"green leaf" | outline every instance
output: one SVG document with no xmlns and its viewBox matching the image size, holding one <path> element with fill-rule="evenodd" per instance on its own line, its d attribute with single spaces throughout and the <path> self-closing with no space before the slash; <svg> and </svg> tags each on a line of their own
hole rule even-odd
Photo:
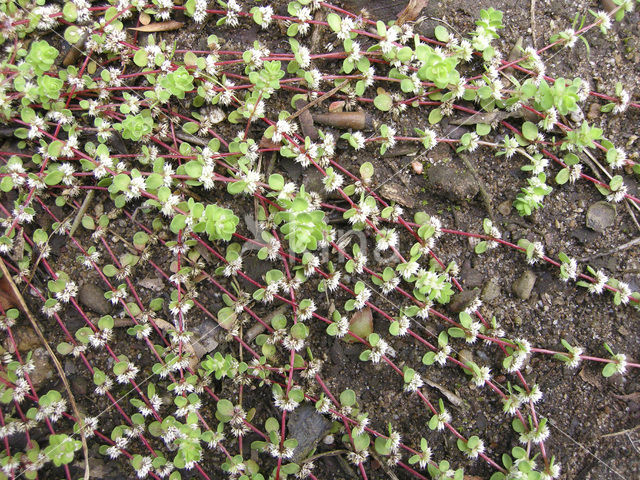
<svg viewBox="0 0 640 480">
<path fill-rule="evenodd" d="M 476 126 L 476 132 L 479 136 L 483 136 L 489 134 L 491 131 L 491 125 L 487 124 L 479 123 Z"/>
<path fill-rule="evenodd" d="M 193 122 L 187 122 L 182 126 L 183 131 L 189 134 L 194 134 L 199 130 L 199 126 L 197 123 Z"/>
<path fill-rule="evenodd" d="M 330 13 L 327 17 L 327 22 L 329 26 L 333 32 L 338 32 L 341 28 L 341 17 L 334 13 Z"/>
<path fill-rule="evenodd" d="M 285 181 L 283 176 L 279 174 L 273 174 L 269 176 L 268 183 L 271 189 L 275 190 L 276 191 L 281 191 L 284 186 Z"/>
<path fill-rule="evenodd" d="M 430 111 L 428 119 L 430 124 L 433 125 L 438 123 L 442 120 L 443 116 L 440 108 L 437 108 Z"/>
<path fill-rule="evenodd" d="M 66 342 L 60 342 L 62 343 L 58 344 L 56 348 L 58 352 L 62 355 L 68 355 L 72 352 L 74 347 L 70 344 Z"/>
<path fill-rule="evenodd" d="M 153 173 L 147 178 L 145 183 L 147 191 L 148 190 L 155 190 L 159 188 L 159 187 L 163 185 L 164 181 L 163 177 L 157 173 Z"/>
<path fill-rule="evenodd" d="M 203 165 L 197 161 L 193 160 L 188 162 L 185 166 L 185 171 L 187 175 L 194 179 L 198 179 L 202 175 Z"/>
<path fill-rule="evenodd" d="M 537 127 L 534 123 L 527 121 L 522 125 L 522 131 L 523 135 L 527 140 L 532 141 L 533 141 L 537 138 L 538 134 L 538 129 Z"/>
<path fill-rule="evenodd" d="M 220 399 L 217 403 L 217 411 L 222 415 L 226 417 L 228 417 L 232 416 L 234 410 L 234 406 L 229 400 L 225 399 Z"/>
<path fill-rule="evenodd" d="M 77 19 L 77 9 L 76 5 L 71 2 L 67 2 L 64 4 L 63 11 L 63 16 L 66 21 L 71 23 L 76 21 Z"/>
<path fill-rule="evenodd" d="M 0 182 L 0 188 L 3 192 L 7 192 L 11 191 L 14 187 L 14 184 L 12 178 L 8 176 L 4 176 Z"/>
<path fill-rule="evenodd" d="M 441 25 L 437 25 L 435 29 L 435 36 L 437 40 L 444 43 L 448 43 L 450 38 L 449 34 L 446 28 Z"/>
<path fill-rule="evenodd" d="M 564 184 L 568 181 L 570 176 L 570 172 L 568 168 L 562 168 L 558 173 L 555 178 L 555 182 L 559 185 L 563 185 Z"/>
<path fill-rule="evenodd" d="M 103 272 L 107 277 L 111 277 L 115 276 L 118 272 L 118 270 L 115 266 L 111 264 L 108 264 L 103 267 Z"/>
<path fill-rule="evenodd" d="M 72 45 L 76 44 L 82 36 L 82 31 L 77 25 L 72 25 L 66 28 L 64 33 L 64 37 L 67 42 Z"/>
<path fill-rule="evenodd" d="M 475 247 L 475 253 L 477 254 L 481 254 L 485 252 L 487 250 L 488 244 L 486 241 L 480 241 Z"/>
<path fill-rule="evenodd" d="M 356 401 L 356 395 L 354 391 L 350 389 L 348 389 L 341 392 L 340 397 L 340 404 L 343 406 L 351 406 L 355 405 Z"/>
<path fill-rule="evenodd" d="M 382 111 L 389 111 L 393 104 L 393 100 L 389 94 L 383 93 L 385 94 L 380 94 L 375 97 L 374 102 L 375 107 Z"/>
<path fill-rule="evenodd" d="M 140 49 L 136 51 L 136 52 L 133 59 L 134 63 L 139 67 L 143 67 L 147 66 L 148 62 L 148 55 L 145 49 Z"/>
<path fill-rule="evenodd" d="M 179 231 L 184 229 L 186 225 L 186 219 L 185 215 L 181 214 L 179 214 L 174 216 L 171 223 L 170 228 L 173 233 L 177 234 Z"/>
<path fill-rule="evenodd" d="M 62 172 L 58 170 L 57 170 L 50 173 L 45 177 L 44 181 L 46 185 L 55 185 L 59 184 L 62 180 L 63 176 L 64 176 Z"/>
<path fill-rule="evenodd" d="M 602 375 L 607 378 L 612 376 L 613 375 L 617 372 L 617 365 L 614 363 L 610 363 L 606 364 L 602 371 Z"/>
</svg>

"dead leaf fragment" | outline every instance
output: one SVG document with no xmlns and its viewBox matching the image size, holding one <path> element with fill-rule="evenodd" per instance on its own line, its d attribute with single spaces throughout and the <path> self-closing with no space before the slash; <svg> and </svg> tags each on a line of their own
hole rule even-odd
<svg viewBox="0 0 640 480">
<path fill-rule="evenodd" d="M 130 27 L 129 30 L 137 31 L 142 32 L 159 32 L 176 30 L 184 26 L 184 23 L 173 20 L 163 22 L 153 23 L 139 27 Z"/>
<path fill-rule="evenodd" d="M 613 397 L 617 399 L 622 400 L 626 402 L 632 401 L 636 402 L 640 402 L 640 392 L 633 392 L 633 393 L 622 395 L 612 394 Z"/>
<path fill-rule="evenodd" d="M 399 26 L 407 22 L 410 22 L 416 20 L 423 8 L 427 6 L 429 0 L 409 0 L 407 5 L 398 15 L 398 19 L 396 23 Z"/>
<path fill-rule="evenodd" d="M 139 18 L 140 23 L 144 26 L 149 25 L 151 21 L 151 19 L 150 15 L 144 12 L 141 12 Z"/>
<path fill-rule="evenodd" d="M 4 276 L 0 278 L 0 304 L 4 311 L 18 305 L 14 295 L 10 284 Z"/>
<path fill-rule="evenodd" d="M 399 184 L 391 182 L 387 182 L 380 186 L 379 191 L 381 195 L 385 198 L 393 201 L 399 204 L 408 208 L 415 208 L 415 199 L 413 195 L 408 194 L 407 189 L 403 187 Z"/>
<path fill-rule="evenodd" d="M 331 103 L 328 107 L 328 111 L 331 113 L 342 112 L 346 103 L 345 101 L 341 100 L 339 101 L 335 101 Z"/>
<path fill-rule="evenodd" d="M 358 336 L 365 339 L 373 332 L 373 321 L 371 308 L 367 306 L 353 314 L 349 322 L 349 331 Z M 348 335 L 342 338 L 348 343 L 358 342 L 355 338 Z"/>
<path fill-rule="evenodd" d="M 313 118 L 311 114 L 308 109 L 304 109 L 308 104 L 304 99 L 298 99 L 296 103 L 296 108 L 301 112 L 298 117 L 304 137 L 309 137 L 313 141 L 318 140 L 318 134 L 317 130 L 314 126 Z"/>
<path fill-rule="evenodd" d="M 464 402 L 461 397 L 460 397 L 451 391 L 447 389 L 441 385 L 426 378 L 424 380 L 427 385 L 440 391 L 454 406 L 458 407 L 462 407 L 464 404 Z"/>
<path fill-rule="evenodd" d="M 584 368 L 578 374 L 582 380 L 589 384 L 598 390 L 602 390 L 602 384 L 600 380 L 600 375 L 597 375 Z"/>
</svg>

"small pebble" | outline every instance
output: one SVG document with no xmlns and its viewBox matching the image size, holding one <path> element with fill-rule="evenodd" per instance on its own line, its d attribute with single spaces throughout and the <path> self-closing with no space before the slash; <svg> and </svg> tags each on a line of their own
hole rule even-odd
<svg viewBox="0 0 640 480">
<path fill-rule="evenodd" d="M 44 347 L 41 347 L 33 350 L 32 361 L 34 366 L 34 370 L 29 375 L 35 390 L 38 390 L 41 385 L 47 380 L 52 378 L 55 373 L 50 361 L 49 355 Z"/>
<path fill-rule="evenodd" d="M 112 310 L 112 306 L 108 300 L 104 298 L 104 292 L 101 288 L 94 284 L 86 281 L 81 287 L 78 294 L 78 301 L 85 307 L 92 311 L 101 315 L 109 314 Z"/>
<path fill-rule="evenodd" d="M 331 422 L 326 418 L 317 412 L 314 407 L 307 405 L 302 405 L 292 412 L 287 423 L 289 434 L 298 441 L 298 445 L 294 450 L 292 461 L 297 463 L 307 457 L 317 444 L 321 440 L 329 433 L 331 426 Z"/>
<path fill-rule="evenodd" d="M 474 302 L 479 295 L 478 288 L 471 290 L 464 290 L 453 295 L 451 302 L 449 305 L 452 311 L 456 313 L 461 312 Z"/>
<path fill-rule="evenodd" d="M 532 270 L 526 270 L 513 284 L 512 289 L 515 295 L 522 300 L 526 300 L 530 298 L 534 285 L 536 281 L 536 276 Z"/>
<path fill-rule="evenodd" d="M 507 216 L 510 214 L 512 207 L 512 202 L 509 200 L 505 200 L 507 201 L 502 202 L 498 205 L 497 209 L 503 216 Z"/>
<path fill-rule="evenodd" d="M 500 296 L 501 292 L 501 288 L 494 278 L 487 282 L 482 290 L 481 294 L 481 298 L 485 303 L 490 303 Z"/>
<path fill-rule="evenodd" d="M 600 233 L 604 233 L 606 229 L 615 223 L 616 213 L 615 207 L 608 202 L 604 201 L 600 201 L 593 204 L 588 208 L 586 216 L 586 224 L 588 228 Z"/>
<path fill-rule="evenodd" d="M 458 353 L 458 360 L 463 363 L 472 362 L 474 361 L 473 353 L 470 350 L 466 349 L 461 349 Z"/>
<path fill-rule="evenodd" d="M 460 203 L 465 202 L 473 198 L 478 194 L 479 190 L 478 182 L 472 174 L 466 170 L 458 167 L 452 162 L 451 163 L 434 165 L 429 168 L 427 172 L 428 177 L 427 182 L 428 187 L 438 194 L 453 201 Z"/>
</svg>

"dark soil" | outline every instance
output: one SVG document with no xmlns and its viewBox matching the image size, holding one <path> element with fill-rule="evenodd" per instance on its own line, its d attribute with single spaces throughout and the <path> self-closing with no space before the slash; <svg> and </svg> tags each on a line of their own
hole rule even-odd
<svg viewBox="0 0 640 480">
<path fill-rule="evenodd" d="M 628 306 L 614 306 L 610 295 L 594 296 L 582 288 L 560 281 L 557 269 L 549 265 L 527 265 L 524 255 L 504 246 L 478 257 L 467 237 L 448 235 L 440 239 L 434 252 L 446 263 L 454 260 L 461 266 L 460 281 L 465 290 L 481 289 L 491 281 L 502 293 L 481 307 L 484 318 L 497 317 L 508 338 L 526 338 L 536 347 L 561 350 L 560 338 L 583 347 L 588 355 L 607 358 L 604 341 L 631 361 L 640 359 L 639 312 Z M 602 364 L 584 361 L 577 370 L 568 370 L 545 354 L 533 356 L 523 370 L 526 381 L 539 384 L 545 395 L 536 408 L 538 415 L 549 419 L 551 435 L 545 447 L 562 465 L 562 479 L 598 480 L 640 478 L 640 374 L 637 369 L 606 379 L 600 375 Z M 526 182 L 523 157 L 495 157 L 491 150 L 481 148 L 467 157 L 477 172 L 475 178 L 489 196 L 493 214 L 505 240 L 515 242 L 522 238 L 543 242 L 547 255 L 555 259 L 560 251 L 582 260 L 627 283 L 636 292 L 640 287 L 640 250 L 636 247 L 608 254 L 610 250 L 639 236 L 628 206 L 617 204 L 616 224 L 600 234 L 586 227 L 586 209 L 603 197 L 588 181 L 555 187 L 542 209 L 529 219 L 524 219 L 509 205 Z M 348 388 L 355 390 L 361 409 L 369 414 L 371 428 L 385 433 L 389 422 L 402 434 L 402 442 L 417 449 L 421 437 L 427 438 L 437 461 L 446 458 L 476 478 L 488 479 L 495 470 L 480 462 L 471 462 L 460 453 L 451 434 L 430 431 L 427 424 L 431 414 L 417 397 L 404 393 L 402 380 L 385 365 L 358 361 L 362 346 L 343 343 L 325 334 L 326 324 L 310 322 L 312 351 L 324 361 L 321 375 L 334 395 Z M 530 46 L 533 31 L 538 48 L 546 44 L 550 35 L 571 25 L 576 14 L 599 8 L 595 1 L 430 0 L 417 31 L 431 37 L 436 25 L 445 24 L 460 32 L 471 31 L 481 8 L 493 7 L 506 12 L 499 50 L 507 54 L 520 36 Z M 391 339 L 397 366 L 409 365 L 465 401 L 458 407 L 446 402 L 453 416 L 452 424 L 464 435 L 479 435 L 486 442 L 486 454 L 497 461 L 519 442 L 497 396 L 487 389 L 473 389 L 461 369 L 426 367 L 420 363 L 425 348 L 408 337 L 390 337 L 386 320 L 374 313 L 374 330 Z M 386 199 L 404 204 L 408 219 L 419 209 L 438 216 L 446 228 L 481 233 L 483 218 L 490 215 L 479 193 L 468 201 L 454 202 L 445 193 L 428 190 L 429 161 L 422 176 L 411 171 L 412 156 L 380 156 L 373 145 L 358 153 L 340 143 L 341 165 L 356 174 L 361 163 L 369 160 L 376 167 L 373 186 Z M 548 74 L 554 77 L 585 77 L 598 92 L 612 93 L 618 80 L 631 92 L 639 92 L 640 65 L 637 48 L 640 16 L 632 14 L 614 25 L 610 38 L 592 30 L 588 35 L 590 53 L 580 41 L 573 50 L 552 51 L 545 56 Z M 106 435 L 123 420 L 104 398 L 93 394 L 92 379 L 78 362 L 67 356 L 73 388 L 81 411 L 105 410 L 99 428 Z M 262 33 L 256 28 L 233 30 L 216 27 L 212 20 L 204 29 L 192 28 L 161 35 L 168 41 L 176 40 L 179 48 L 200 48 L 212 32 L 226 40 L 225 48 L 245 49 Z M 616 145 L 625 145 L 629 153 L 637 152 L 638 110 L 631 109 L 620 116 L 596 114 L 592 119 Z M 126 329 L 116 329 L 111 345 L 141 366 L 139 379 L 147 378 L 154 361 L 147 346 L 126 334 Z M 52 266 L 86 282 L 101 284 L 96 272 L 86 273 L 76 261 L 77 252 L 69 242 L 55 246 Z M 244 392 L 244 406 L 257 409 L 252 423 L 261 427 L 267 417 L 280 415 L 273 405 L 270 387 L 253 385 Z M 502 356 L 495 346 L 454 344 L 454 349 L 470 349 L 478 363 L 490 366 L 501 389 L 518 380 L 500 375 Z M 367 109 L 381 123 L 393 124 L 401 135 L 411 135 L 415 126 L 426 124 L 427 111 L 410 109 L 398 119 Z M 345 9 L 356 12 L 365 6 L 372 18 L 393 19 L 407 2 L 342 1 Z M 339 291 L 331 296 L 316 292 L 317 281 L 307 283 L 296 298 L 313 298 L 324 316 L 332 303 L 340 309 L 349 296 Z M 233 207 L 242 219 L 239 232 L 254 239 L 255 233 L 242 223 L 253 215 L 254 204 L 217 191 L 210 199 Z M 333 456 L 318 459 L 314 472 L 318 479 L 350 478 L 349 472 Z M 119 237 L 129 241 L 135 230 L 126 216 L 119 216 L 112 224 L 113 250 L 118 256 L 128 251 Z M 524 301 L 512 293 L 513 282 L 528 268 L 537 276 L 531 296 Z M 219 291 L 204 282 L 198 286 L 199 299 L 211 313 L 224 306 Z M 276 162 L 272 170 L 295 180 L 314 180 L 274 155 L 263 162 Z M 395 312 L 404 300 L 399 294 L 374 295 L 371 300 L 384 311 Z M 201 465 L 211 478 L 224 478 L 219 466 L 224 458 L 209 454 Z M 271 265 L 248 257 L 244 263 L 247 273 L 258 280 Z M 369 479 L 394 478 L 373 458 L 365 465 Z M 432 318 L 413 327 L 423 336 L 443 330 L 446 326 Z M 110 372 L 113 362 L 105 355 L 91 351 L 88 356 L 93 366 Z M 63 340 L 61 332 L 51 320 L 41 318 L 52 346 Z M 159 246 L 152 257 L 165 272 L 171 271 L 171 258 Z M 450 158 L 455 166 L 461 160 L 446 146 L 433 151 L 430 160 Z M 85 324 L 78 314 L 68 307 L 65 323 L 72 332 Z M 133 284 L 157 277 L 150 265 L 134 271 Z M 130 466 L 110 466 L 115 472 L 97 478 L 134 477 Z M 108 198 L 98 195 L 90 213 L 114 208 Z M 330 215 L 339 237 L 350 228 L 337 212 Z M 238 356 L 238 344 L 226 342 L 221 334 L 218 350 Z M 144 303 L 167 292 L 138 287 Z M 223 397 L 235 394 L 227 383 L 213 382 L 214 391 Z M 211 400 L 200 412 L 215 425 L 215 403 Z M 270 38 L 272 53 L 286 47 L 286 38 Z M 379 272 L 387 265 L 384 259 L 371 256 L 369 266 Z M 423 387 L 424 394 L 435 403 L 442 395 L 436 388 Z M 76 239 L 86 247 L 92 244 L 90 233 L 80 229 Z M 319 444 L 318 453 L 341 448 L 339 433 L 333 445 Z M 638 195 L 637 178 L 624 175 L 631 194 Z M 274 307 L 256 304 L 254 310 L 264 319 Z M 119 386 L 112 391 L 116 398 L 129 394 L 129 387 Z M 58 209 L 49 201 L 61 218 L 74 213 L 71 208 Z M 149 226 L 152 219 L 140 210 L 136 219 Z M 404 253 L 411 244 L 405 235 L 398 249 Z M 400 468 L 395 471 L 398 479 L 414 478 Z M 245 441 L 245 459 L 250 456 L 248 447 L 254 439 L 250 434 Z M 231 138 L 236 130 L 222 128 L 220 134 Z M 257 139 L 264 126 L 256 126 L 250 131 Z M 591 98 L 583 108 L 587 114 L 591 103 L 605 103 Z M 55 379 L 44 385 L 50 388 L 61 388 Z M 288 97 L 282 95 L 282 107 L 290 109 Z M 535 3 L 535 25 L 530 12 L 530 3 Z M 268 466 L 271 459 L 261 454 L 261 463 Z M 89 450 L 98 457 L 95 440 Z M 558 166 L 549 166 L 551 179 Z M 193 470 L 182 478 L 198 477 Z M 196 325 L 205 315 L 194 315 Z M 507 133 L 499 126 L 497 136 Z M 34 300 L 33 311 L 41 310 Z"/>
</svg>

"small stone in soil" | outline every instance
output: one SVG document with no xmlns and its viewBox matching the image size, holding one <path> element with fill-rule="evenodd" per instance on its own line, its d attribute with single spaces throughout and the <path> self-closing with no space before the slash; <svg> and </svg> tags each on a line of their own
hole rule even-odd
<svg viewBox="0 0 640 480">
<path fill-rule="evenodd" d="M 501 202 L 497 207 L 497 211 L 504 216 L 508 216 L 510 213 L 512 209 L 512 201 L 508 200 Z"/>
<path fill-rule="evenodd" d="M 82 397 L 86 395 L 88 391 L 88 383 L 85 377 L 81 376 L 74 376 L 70 381 L 71 387 L 74 394 L 78 397 Z"/>
<path fill-rule="evenodd" d="M 112 306 L 109 301 L 106 300 L 104 296 L 104 291 L 95 284 L 86 282 L 82 285 L 78 294 L 78 300 L 83 306 L 96 313 L 103 315 L 109 314 L 112 310 Z"/>
<path fill-rule="evenodd" d="M 600 233 L 604 233 L 606 229 L 615 223 L 616 212 L 615 207 L 608 202 L 604 201 L 600 201 L 591 205 L 587 211 L 586 218 L 586 226 L 593 230 Z"/>
<path fill-rule="evenodd" d="M 481 293 L 481 299 L 485 302 L 490 303 L 494 300 L 500 296 L 501 290 L 499 285 L 495 279 L 490 279 L 485 285 Z"/>
<path fill-rule="evenodd" d="M 526 300 L 530 298 L 534 285 L 536 281 L 536 276 L 532 270 L 526 270 L 513 284 L 512 288 L 515 295 L 522 300 Z"/>
<path fill-rule="evenodd" d="M 21 328 L 14 328 L 13 331 L 14 340 L 18 350 L 23 354 L 41 346 L 41 343 L 31 327 L 23 327 Z M 11 343 L 8 336 L 7 338 L 3 343 L 4 348 L 11 353 L 15 352 L 14 346 L 12 342 Z"/>
<path fill-rule="evenodd" d="M 194 336 L 191 344 L 198 358 L 201 358 L 208 353 L 215 349 L 218 345 L 217 337 L 222 327 L 216 322 L 209 319 L 204 319 L 198 326 L 194 328 Z"/>
<path fill-rule="evenodd" d="M 464 202 L 470 200 L 478 194 L 479 190 L 478 183 L 472 174 L 466 170 L 457 166 L 452 162 L 447 164 L 431 166 L 427 171 L 427 187 L 434 190 L 438 194 L 456 202 Z"/>
<path fill-rule="evenodd" d="M 243 269 L 252 279 L 262 279 L 263 275 L 270 269 L 270 262 L 260 260 L 256 255 L 245 255 L 243 258 Z M 244 278 L 240 278 L 240 283 L 243 289 L 251 294 L 259 288 Z"/>
<path fill-rule="evenodd" d="M 465 287 L 472 288 L 478 287 L 482 285 L 484 278 L 482 272 L 476 269 L 470 267 L 466 268 L 464 265 L 461 274 L 461 278 Z"/>
<path fill-rule="evenodd" d="M 47 380 L 53 377 L 53 368 L 50 362 L 49 356 L 45 348 L 41 347 L 33 350 L 32 360 L 35 368 L 29 375 L 35 389 L 36 390 Z"/>
<path fill-rule="evenodd" d="M 393 201 L 403 206 L 410 208 L 415 208 L 415 197 L 408 192 L 406 186 L 391 182 L 387 182 L 379 186 L 380 194 L 385 198 Z"/>
<path fill-rule="evenodd" d="M 470 350 L 466 349 L 461 349 L 458 353 L 458 360 L 463 363 L 473 362 L 474 360 L 473 354 Z"/>
<path fill-rule="evenodd" d="M 572 231 L 572 237 L 576 238 L 580 243 L 585 244 L 589 244 L 595 241 L 599 237 L 598 233 L 595 232 L 586 228 L 580 228 Z"/>
<path fill-rule="evenodd" d="M 466 309 L 479 295 L 479 289 L 476 288 L 472 290 L 464 290 L 453 295 L 450 305 L 451 310 L 456 313 L 458 313 Z"/>
<path fill-rule="evenodd" d="M 287 423 L 287 426 L 290 436 L 297 439 L 298 445 L 295 449 L 291 462 L 298 463 L 305 459 L 321 439 L 328 434 L 331 428 L 331 422 L 323 416 L 316 412 L 315 408 L 309 405 L 302 405 L 292 412 Z"/>
</svg>

